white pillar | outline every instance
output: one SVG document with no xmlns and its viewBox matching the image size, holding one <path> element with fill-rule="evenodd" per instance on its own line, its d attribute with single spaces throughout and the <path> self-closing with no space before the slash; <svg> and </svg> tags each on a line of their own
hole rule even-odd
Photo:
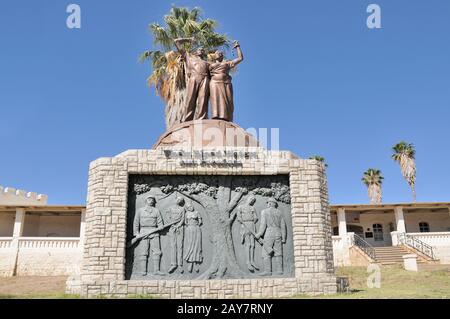
<svg viewBox="0 0 450 319">
<path fill-rule="evenodd" d="M 84 245 L 85 237 L 85 225 L 86 209 L 83 209 L 81 212 L 80 230 L 80 236 L 79 234 L 80 240 L 80 246 Z"/>
<path fill-rule="evenodd" d="M 338 208 L 337 213 L 338 224 L 339 230 L 339 236 L 340 236 L 345 240 L 346 240 L 347 234 L 347 229 L 345 213 L 345 209 L 343 208 Z"/>
<path fill-rule="evenodd" d="M 406 229 L 403 211 L 403 208 L 401 207 L 395 207 L 394 212 L 396 223 L 396 231 L 400 233 L 406 233 Z"/>
<path fill-rule="evenodd" d="M 13 240 L 17 239 L 22 236 L 23 230 L 24 221 L 25 217 L 25 212 L 24 208 L 16 208 L 16 212 L 14 225 L 13 236 Z"/>
<path fill-rule="evenodd" d="M 17 265 L 19 249 L 19 239 L 22 235 L 23 233 L 23 229 L 25 218 L 25 212 L 24 208 L 16 208 L 16 212 L 14 226 L 12 244 L 12 248 L 14 249 L 14 253 L 11 272 L 12 276 L 15 276 L 17 273 Z"/>
</svg>

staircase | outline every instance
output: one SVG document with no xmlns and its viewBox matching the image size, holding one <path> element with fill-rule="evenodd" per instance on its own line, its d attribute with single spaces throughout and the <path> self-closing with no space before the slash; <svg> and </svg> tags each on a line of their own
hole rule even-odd
<svg viewBox="0 0 450 319">
<path fill-rule="evenodd" d="M 351 238 L 351 244 L 357 247 L 368 257 L 372 260 L 382 265 L 388 265 L 403 264 L 403 255 L 413 254 L 417 255 L 417 263 L 419 267 L 423 266 L 427 264 L 432 265 L 436 265 L 440 262 L 434 257 L 433 248 L 430 246 L 411 236 L 404 234 L 400 234 L 404 237 L 401 237 L 403 245 L 397 246 L 373 247 L 357 234 L 353 234 Z M 424 269 L 427 267 L 422 267 Z"/>
<path fill-rule="evenodd" d="M 382 265 L 403 264 L 403 260 L 402 256 L 412 253 L 408 249 L 403 246 L 388 246 L 386 247 L 374 247 L 375 253 L 375 257 L 376 261 Z M 417 261 L 418 264 L 422 264 L 427 263 L 427 260 L 418 254 Z"/>
</svg>

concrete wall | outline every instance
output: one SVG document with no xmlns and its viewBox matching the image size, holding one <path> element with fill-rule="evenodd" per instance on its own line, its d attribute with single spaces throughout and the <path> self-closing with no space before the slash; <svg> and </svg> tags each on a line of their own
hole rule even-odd
<svg viewBox="0 0 450 319">
<path fill-rule="evenodd" d="M 18 276 L 43 276 L 66 275 L 78 275 L 80 269 L 82 252 L 79 239 L 75 238 L 47 239 L 32 239 L 22 238 L 18 240 L 6 239 L 0 239 L 0 277 L 8 277 L 14 274 Z"/>
<path fill-rule="evenodd" d="M 0 248 L 0 277 L 9 277 L 13 275 L 14 266 L 16 257 L 16 249 L 8 248 Z"/>
<path fill-rule="evenodd" d="M 357 246 L 353 246 L 349 248 L 349 253 L 350 265 L 353 266 L 367 266 L 371 263 L 370 259 L 366 256 L 364 252 L 362 252 Z"/>
<path fill-rule="evenodd" d="M 348 245 L 349 245 L 347 237 L 336 236 L 332 236 L 333 251 L 334 263 L 335 267 L 350 266 L 349 248 Z"/>
<path fill-rule="evenodd" d="M 49 248 L 45 249 L 21 249 L 18 254 L 17 273 L 18 276 L 44 276 L 67 275 L 74 275 L 79 274 L 82 253 L 80 249 L 56 249 Z"/>
<path fill-rule="evenodd" d="M 440 263 L 446 264 L 450 264 L 450 232 L 432 232 L 428 233 L 408 233 L 412 236 L 427 244 L 432 247 L 435 255 L 437 259 L 439 259 Z"/>
</svg>

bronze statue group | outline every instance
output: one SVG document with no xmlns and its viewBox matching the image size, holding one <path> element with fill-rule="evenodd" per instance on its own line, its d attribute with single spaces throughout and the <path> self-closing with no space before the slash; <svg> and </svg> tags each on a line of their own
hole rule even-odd
<svg viewBox="0 0 450 319">
<path fill-rule="evenodd" d="M 192 42 L 193 38 L 181 38 L 175 40 L 175 45 L 181 54 L 182 58 L 185 63 L 187 79 L 187 94 L 184 115 L 182 122 L 206 119 L 208 118 L 208 102 L 211 102 L 211 118 L 214 119 L 228 121 L 232 122 L 234 110 L 232 79 L 230 75 L 231 70 L 244 60 L 240 45 L 237 41 L 233 44 L 237 52 L 237 58 L 229 61 L 225 60 L 223 52 L 217 50 L 213 55 L 213 61 L 205 61 L 206 53 L 204 49 L 200 48 L 193 52 L 188 52 L 183 48 L 182 44 L 186 42 Z"/>
</svg>

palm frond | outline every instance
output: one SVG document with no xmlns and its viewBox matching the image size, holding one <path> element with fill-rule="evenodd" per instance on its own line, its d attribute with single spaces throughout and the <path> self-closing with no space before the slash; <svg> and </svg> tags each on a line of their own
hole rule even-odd
<svg viewBox="0 0 450 319">
<path fill-rule="evenodd" d="M 147 80 L 149 86 L 155 86 L 156 94 L 161 97 L 166 104 L 166 124 L 170 126 L 180 120 L 182 113 L 182 106 L 184 105 L 186 84 L 186 76 L 183 63 L 179 52 L 173 51 L 174 47 L 174 39 L 182 37 L 194 37 L 194 42 L 192 46 L 189 42 L 184 44 L 184 49 L 189 51 L 201 46 L 208 52 L 213 52 L 222 47 L 229 47 L 230 43 L 228 38 L 225 34 L 221 34 L 214 32 L 218 22 L 212 19 L 201 19 L 201 9 L 197 8 L 189 9 L 190 8 L 172 6 L 169 13 L 164 16 L 164 26 L 154 22 L 148 26 L 153 36 L 154 45 L 160 50 L 149 50 L 142 53 L 139 57 L 139 62 L 151 61 L 152 73 Z"/>
<path fill-rule="evenodd" d="M 400 166 L 401 172 L 404 178 L 412 189 L 413 196 L 413 200 L 416 201 L 416 194 L 415 187 L 416 175 L 415 156 L 416 152 L 413 144 L 403 141 L 401 141 L 392 147 L 393 154 L 392 155 L 392 159 L 398 162 Z"/>
<path fill-rule="evenodd" d="M 362 179 L 363 183 L 367 186 L 368 190 L 368 194 L 370 201 L 371 204 L 381 204 L 382 200 L 382 195 L 381 188 L 382 182 L 384 178 L 382 175 L 380 170 L 371 168 L 369 169 L 363 173 L 363 177 Z"/>
</svg>

